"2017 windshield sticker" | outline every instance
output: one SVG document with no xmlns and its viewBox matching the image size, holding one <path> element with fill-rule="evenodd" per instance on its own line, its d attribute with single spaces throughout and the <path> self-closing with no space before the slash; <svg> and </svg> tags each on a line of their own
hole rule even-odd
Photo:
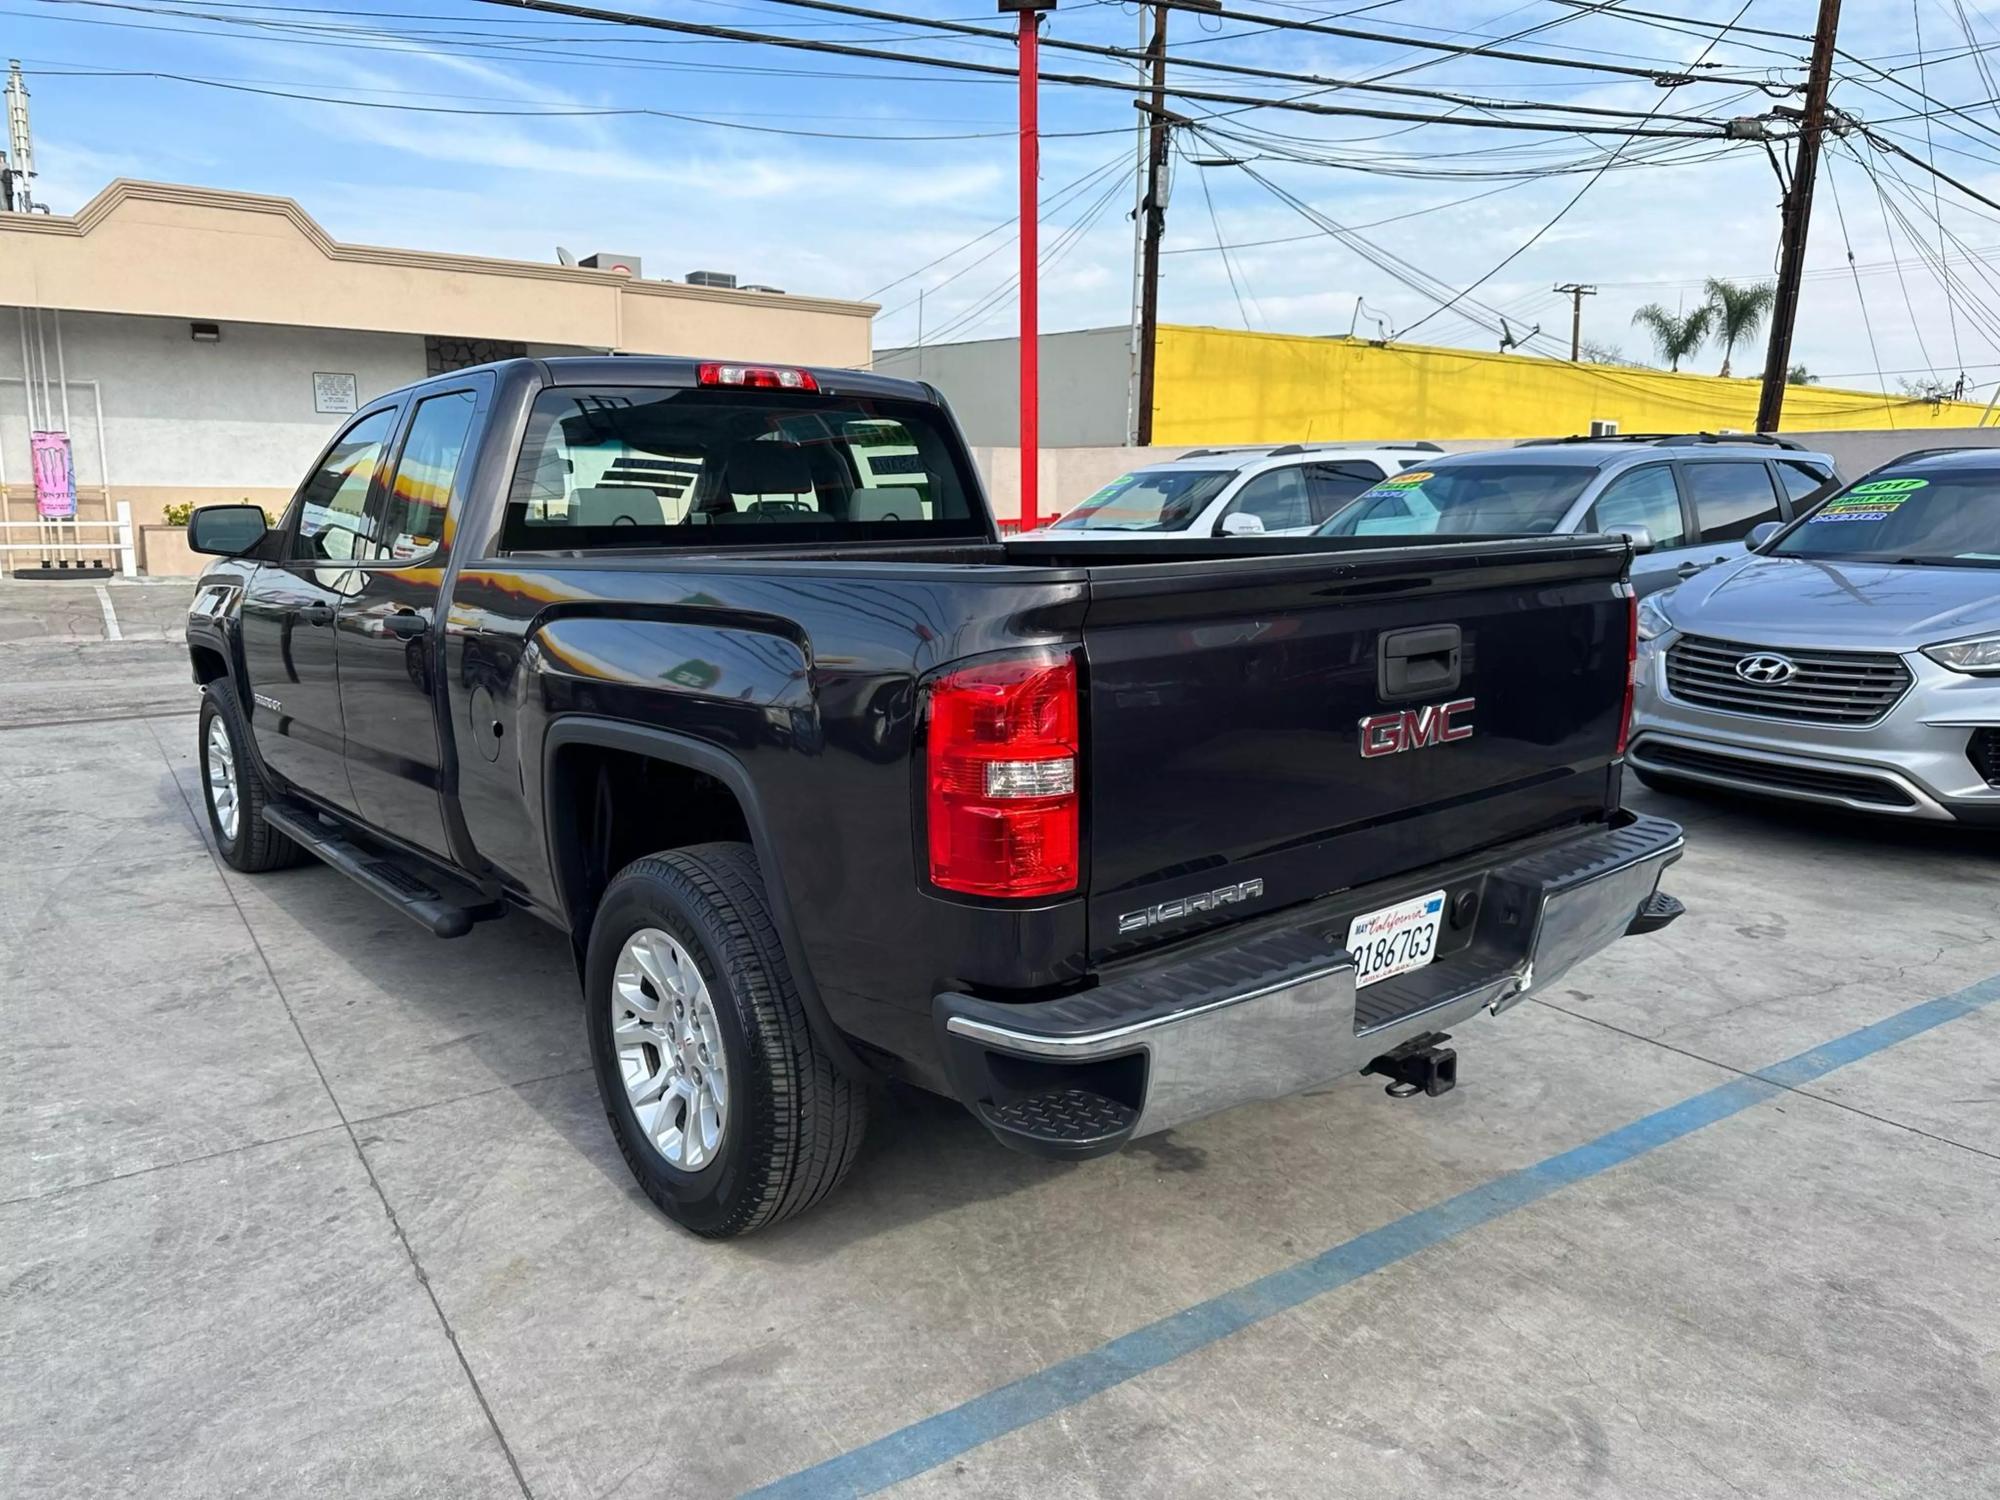
<svg viewBox="0 0 2000 1500">
<path fill-rule="evenodd" d="M 1363 500 L 1402 495 L 1419 490 L 1423 483 L 1435 477 L 1434 471 L 1406 471 L 1380 481 L 1356 498 Z"/>
<path fill-rule="evenodd" d="M 1808 524 L 1854 522 L 1877 522 L 1888 519 L 1913 492 L 1927 487 L 1928 481 L 1918 478 L 1870 480 L 1829 501 L 1810 520 Z"/>
</svg>

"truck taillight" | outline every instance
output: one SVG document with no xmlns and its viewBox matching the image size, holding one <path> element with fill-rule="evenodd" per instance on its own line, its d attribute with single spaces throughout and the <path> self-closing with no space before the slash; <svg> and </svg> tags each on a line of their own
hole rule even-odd
<svg viewBox="0 0 2000 1500">
<path fill-rule="evenodd" d="M 818 390 L 816 379 L 808 370 L 784 367 L 766 367 L 710 362 L 697 365 L 697 384 L 706 387 L 727 387 L 793 390 L 811 392 Z"/>
<path fill-rule="evenodd" d="M 1626 753 L 1633 718 L 1636 677 L 1639 670 L 1638 657 L 1639 636 L 1638 625 L 1638 602 L 1636 591 L 1630 591 L 1628 586 L 1628 642 L 1623 701 L 1616 753 L 1621 757 Z"/>
<path fill-rule="evenodd" d="M 1077 888 L 1080 862 L 1080 799 L 1078 789 L 1079 700 L 1075 658 L 1067 652 L 1039 651 L 1031 654 L 976 662 L 940 674 L 927 684 L 926 813 L 930 881 L 943 890 L 988 897 L 1049 896 Z"/>
</svg>

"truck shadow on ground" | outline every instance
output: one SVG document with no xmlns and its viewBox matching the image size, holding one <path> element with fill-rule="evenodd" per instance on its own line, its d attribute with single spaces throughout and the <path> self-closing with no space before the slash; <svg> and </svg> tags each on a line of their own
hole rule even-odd
<svg viewBox="0 0 2000 1500">
<path fill-rule="evenodd" d="M 292 952 L 273 956 L 280 982 L 336 1096 L 363 1139 L 398 1114 L 441 1108 L 499 1090 L 508 1091 L 569 1145 L 612 1189 L 658 1221 L 663 1232 L 680 1232 L 642 1195 L 624 1164 L 604 1116 L 589 1062 L 579 990 L 567 938 L 522 913 L 476 927 L 465 937 L 441 943 L 329 869 L 310 864 L 257 876 L 229 875 L 259 942 L 284 941 Z M 1029 1158 L 1001 1147 L 958 1103 L 894 1082 L 872 1086 L 868 1138 L 846 1182 L 800 1219 L 732 1244 L 732 1248 L 776 1262 L 808 1263 L 900 1227 L 1036 1186 L 1079 1166 Z M 383 1112 L 359 1104 L 365 1075 L 398 1061 L 371 1055 L 355 1034 L 354 1006 L 377 1010 L 385 1038 L 434 1037 L 425 1050 L 454 1058 L 425 1097 Z M 259 908 L 297 932 L 285 940 L 260 929 Z M 304 953 L 324 949 L 326 974 L 303 977 Z M 180 786 L 163 778 L 161 799 L 186 816 Z M 213 849 L 206 827 L 190 826 L 190 833 Z M 338 1011 L 342 1034 L 329 1035 Z M 199 788 L 186 788 L 199 809 Z"/>
</svg>

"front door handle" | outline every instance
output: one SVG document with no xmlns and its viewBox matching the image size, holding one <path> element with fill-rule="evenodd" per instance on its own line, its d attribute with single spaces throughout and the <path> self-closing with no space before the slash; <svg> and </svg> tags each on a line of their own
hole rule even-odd
<svg viewBox="0 0 2000 1500">
<path fill-rule="evenodd" d="M 300 615 L 305 622 L 314 625 L 327 625 L 333 622 L 334 610 L 332 606 L 324 603 L 312 603 L 301 606 Z"/>
<path fill-rule="evenodd" d="M 403 639 L 409 639 L 424 634 L 428 627 L 428 622 L 425 617 L 414 612 L 400 612 L 387 617 L 385 625 L 390 634 Z"/>
</svg>

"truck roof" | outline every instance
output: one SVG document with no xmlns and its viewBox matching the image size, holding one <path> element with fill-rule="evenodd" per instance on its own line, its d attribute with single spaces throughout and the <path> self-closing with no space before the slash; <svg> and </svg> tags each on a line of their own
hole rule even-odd
<svg viewBox="0 0 2000 1500">
<path fill-rule="evenodd" d="M 812 375 L 820 391 L 832 394 L 868 396 L 942 405 L 938 392 L 927 383 L 880 375 L 867 371 L 780 361 L 733 358 L 611 354 L 510 359 L 472 368 L 506 372 L 519 367 L 534 367 L 549 386 L 610 385 L 667 388 L 696 386 L 698 368 L 705 364 L 728 364 L 803 370 Z M 467 373 L 456 370 L 400 388 L 412 390 Z"/>
</svg>

